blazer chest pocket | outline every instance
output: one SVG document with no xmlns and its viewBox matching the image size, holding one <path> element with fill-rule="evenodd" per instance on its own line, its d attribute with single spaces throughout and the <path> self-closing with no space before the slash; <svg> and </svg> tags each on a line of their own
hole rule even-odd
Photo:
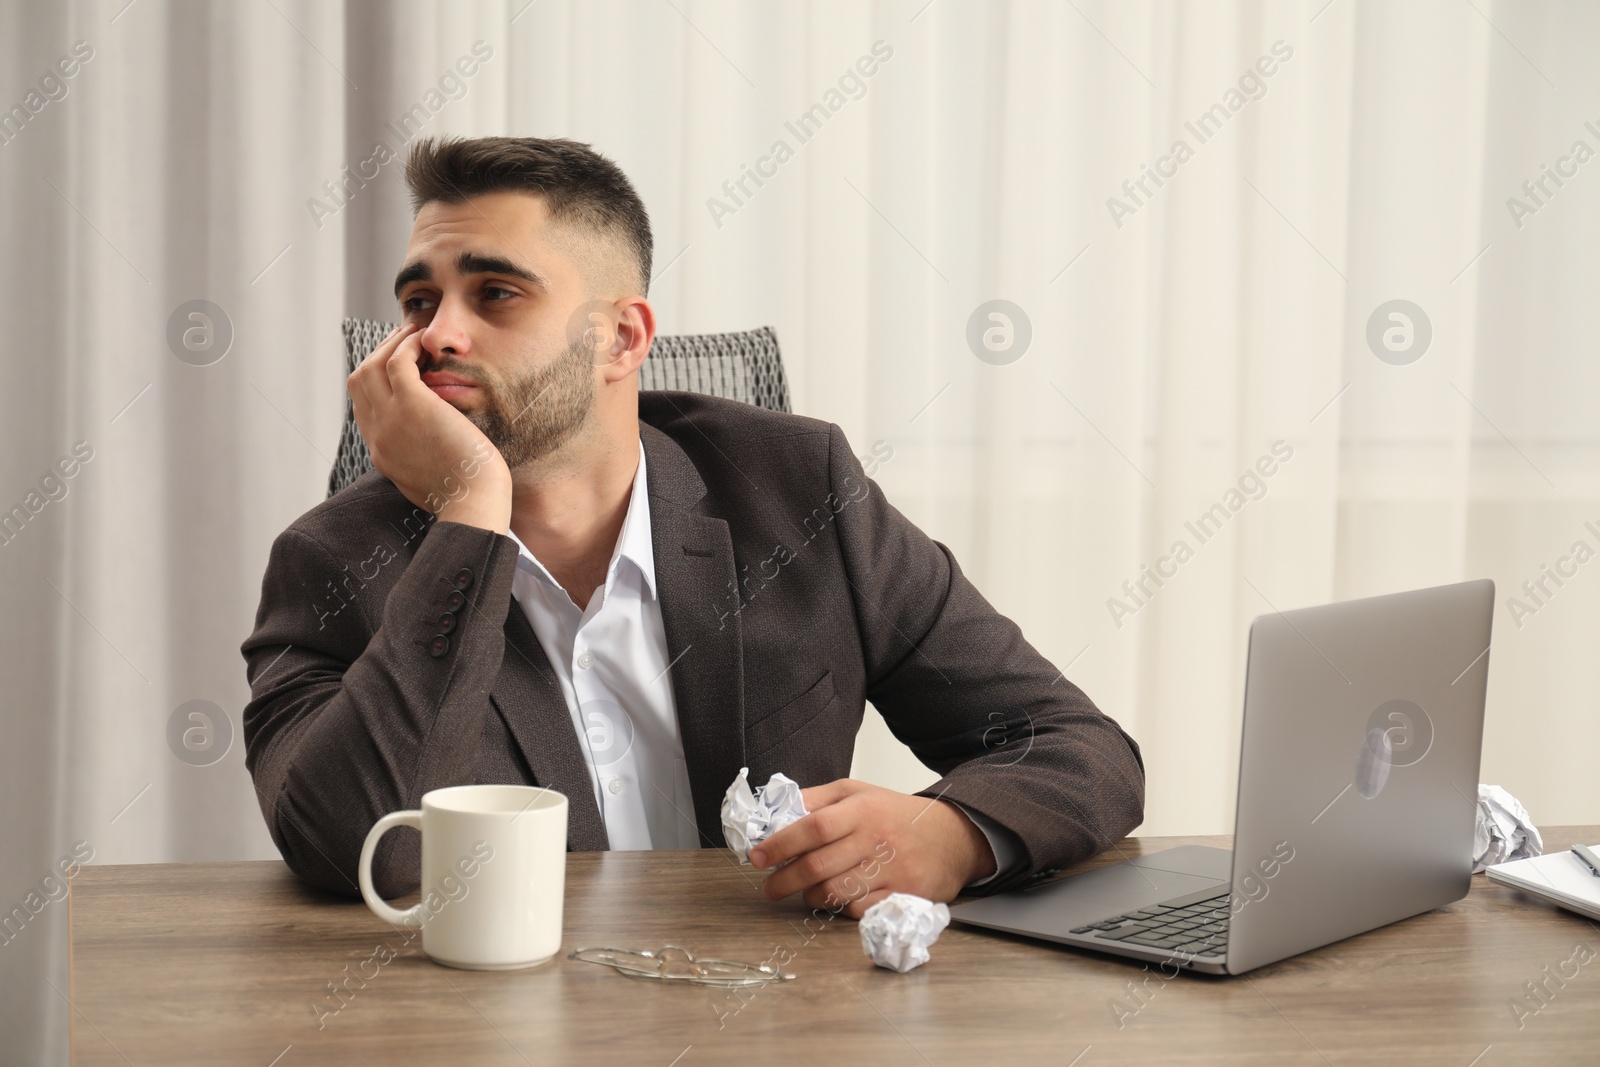
<svg viewBox="0 0 1600 1067">
<path fill-rule="evenodd" d="M 833 702 L 835 695 L 831 672 L 826 672 L 806 692 L 775 711 L 750 724 L 746 730 L 746 759 L 752 760 L 801 731 Z"/>
</svg>

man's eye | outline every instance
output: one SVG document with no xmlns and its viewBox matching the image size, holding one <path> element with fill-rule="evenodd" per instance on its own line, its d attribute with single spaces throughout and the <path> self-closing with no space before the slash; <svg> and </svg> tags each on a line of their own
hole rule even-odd
<svg viewBox="0 0 1600 1067">
<path fill-rule="evenodd" d="M 423 305 L 431 304 L 431 302 L 427 297 L 415 296 L 406 299 L 401 302 L 401 308 L 403 312 L 408 313 L 419 312 L 427 309 Z"/>
<path fill-rule="evenodd" d="M 487 296 L 490 294 L 497 293 L 504 294 L 503 298 L 490 298 L 497 301 L 505 298 L 514 297 L 515 293 L 503 287 L 491 285 L 484 287 L 483 293 Z"/>
</svg>

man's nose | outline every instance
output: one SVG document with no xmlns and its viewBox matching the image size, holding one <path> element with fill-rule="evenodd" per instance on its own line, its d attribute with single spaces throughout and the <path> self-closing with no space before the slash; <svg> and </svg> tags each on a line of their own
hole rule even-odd
<svg viewBox="0 0 1600 1067">
<path fill-rule="evenodd" d="M 467 316 L 458 302 L 446 296 L 440 303 L 422 334 L 421 341 L 424 350 L 436 358 L 451 356 L 466 356 L 471 350 L 471 341 L 466 322 Z"/>
</svg>

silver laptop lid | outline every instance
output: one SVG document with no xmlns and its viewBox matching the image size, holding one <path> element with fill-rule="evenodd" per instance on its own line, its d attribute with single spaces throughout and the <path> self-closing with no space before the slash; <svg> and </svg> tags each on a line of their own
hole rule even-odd
<svg viewBox="0 0 1600 1067">
<path fill-rule="evenodd" d="M 1226 969 L 1237 974 L 1446 904 L 1465 896 L 1469 887 L 1494 591 L 1490 580 L 1475 581 L 1261 616 L 1250 627 L 1232 879 L 1234 900 Z"/>
</svg>

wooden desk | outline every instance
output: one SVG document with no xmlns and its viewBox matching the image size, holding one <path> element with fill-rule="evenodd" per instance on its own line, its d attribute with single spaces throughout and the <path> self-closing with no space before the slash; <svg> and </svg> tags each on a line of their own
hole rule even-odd
<svg viewBox="0 0 1600 1067">
<path fill-rule="evenodd" d="M 1169 980 L 1137 963 L 953 927 L 934 946 L 932 963 L 905 976 L 876 968 L 862 955 L 855 923 L 843 918 L 807 924 L 802 906 L 763 901 L 753 871 L 736 867 L 726 851 L 574 854 L 568 865 L 565 944 L 638 947 L 683 943 L 701 954 L 760 962 L 783 943 L 794 951 L 795 982 L 744 992 L 646 982 L 561 957 L 533 971 L 499 973 L 464 972 L 434 965 L 361 905 L 306 891 L 279 862 L 87 867 L 74 879 L 70 902 L 74 1061 L 80 1064 L 337 1065 L 626 1063 L 686 1067 L 707 1063 L 1077 1065 L 1124 1063 L 1501 1065 L 1600 1062 L 1600 957 L 1589 963 L 1519 1028 L 1509 1004 L 1585 944 L 1600 953 L 1597 925 L 1477 876 L 1469 897 L 1444 909 L 1232 979 L 1184 974 Z M 312 1001 L 334 1003 L 325 986 L 370 958 L 381 943 L 401 950 L 336 1013 L 319 1020 Z M 1081 869 L 1183 843 L 1228 846 L 1227 838 L 1130 839 Z M 1600 839 L 1600 826 L 1546 828 L 1547 849 Z M 1118 1027 L 1109 1003 L 1114 999 L 1139 1012 Z M 1148 988 L 1141 1009 L 1128 983 Z"/>
</svg>

